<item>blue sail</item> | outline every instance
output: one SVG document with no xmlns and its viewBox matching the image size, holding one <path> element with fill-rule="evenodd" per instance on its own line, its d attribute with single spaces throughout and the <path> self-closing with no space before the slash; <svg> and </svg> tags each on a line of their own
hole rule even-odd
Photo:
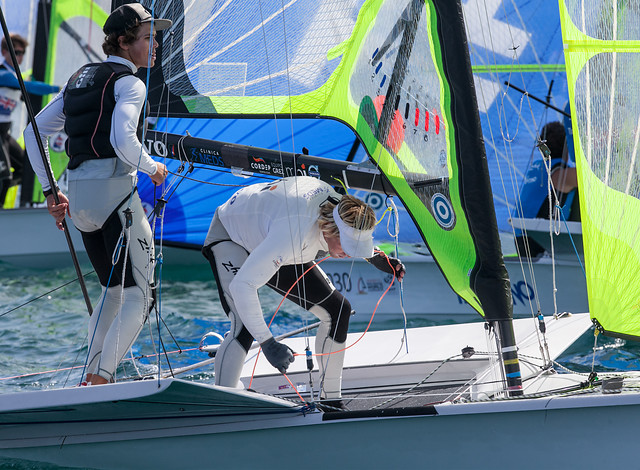
<svg viewBox="0 0 640 470">
<path fill-rule="evenodd" d="M 562 110 L 568 99 L 559 15 L 554 2 L 538 3 L 522 0 L 503 5 L 503 2 L 483 2 L 468 0 L 463 5 L 480 114 L 499 230 L 512 232 L 508 220 L 515 208 L 522 180 L 532 159 L 538 156 L 534 146 L 540 129 L 547 121 L 562 120 L 563 115 L 517 90 L 523 90 Z M 355 137 L 352 131 L 336 121 L 315 119 L 226 119 L 160 118 L 156 126 L 157 131 L 197 137 L 265 148 L 300 153 L 305 146 L 312 155 L 345 161 L 353 150 Z M 203 240 L 213 211 L 241 185 L 254 183 L 256 179 L 239 178 L 221 171 L 198 171 L 193 178 L 204 182 L 184 181 L 166 206 L 163 237 L 167 242 L 199 245 Z M 400 219 L 400 241 L 420 244 L 421 238 L 401 204 L 397 201 Z M 147 207 L 153 207 L 153 187 L 146 178 L 141 178 L 139 188 Z M 366 200 L 382 214 L 386 205 L 383 195 L 363 193 L 355 193 Z M 386 223 L 381 223 L 374 234 L 378 240 L 390 240 Z M 357 164 L 368 159 L 361 145 L 352 157 Z M 171 171 L 178 169 L 178 163 L 169 161 Z"/>
<path fill-rule="evenodd" d="M 311 119 L 280 120 L 268 119 L 214 119 L 160 118 L 155 127 L 155 131 L 181 135 L 189 134 L 196 137 L 275 150 L 302 153 L 304 147 L 314 156 L 359 163 L 367 159 L 366 153 L 359 144 L 354 146 L 355 136 L 350 129 L 334 120 Z M 162 239 L 168 244 L 198 247 L 202 245 L 212 217 L 216 207 L 226 201 L 239 187 L 262 181 L 264 177 L 239 177 L 221 168 L 198 168 L 183 181 L 167 202 L 164 217 Z M 422 240 L 409 215 L 399 201 L 395 201 L 399 213 L 401 242 L 421 244 Z M 138 188 L 146 210 L 150 212 L 154 205 L 154 200 L 160 196 L 159 190 L 153 186 L 148 178 L 140 178 Z M 387 204 L 383 195 L 361 191 L 349 191 L 367 201 L 376 211 L 380 218 L 384 214 Z M 388 227 L 386 216 L 373 233 L 377 241 L 386 241 L 392 238 L 388 231 L 395 232 L 396 228 L 392 220 Z M 166 159 L 169 171 L 176 172 L 180 165 L 176 160 Z"/>
</svg>

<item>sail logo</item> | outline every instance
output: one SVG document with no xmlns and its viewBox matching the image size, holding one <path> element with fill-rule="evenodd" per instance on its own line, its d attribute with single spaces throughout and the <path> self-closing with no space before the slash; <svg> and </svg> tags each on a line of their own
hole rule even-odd
<svg viewBox="0 0 640 470">
<path fill-rule="evenodd" d="M 205 164 L 213 166 L 219 166 L 221 167 L 225 166 L 223 158 L 219 155 L 217 151 L 213 151 L 206 149 L 201 149 L 191 148 L 191 154 L 194 162 Z"/>
<path fill-rule="evenodd" d="M 310 176 L 310 172 L 315 173 L 311 176 L 319 175 L 315 177 L 319 178 L 320 174 L 316 165 L 311 165 L 308 170 L 304 163 L 300 165 L 300 168 L 286 167 L 284 168 L 287 177 L 298 176 Z"/>
<path fill-rule="evenodd" d="M 376 193 L 368 193 L 364 198 L 366 203 L 376 211 L 383 208 L 387 209 L 384 205 L 384 198 L 378 194 Z"/>
<path fill-rule="evenodd" d="M 50 149 L 55 152 L 63 152 L 65 149 L 65 143 L 67 139 L 67 135 L 61 131 L 50 137 L 49 142 Z"/>
<path fill-rule="evenodd" d="M 511 284 L 512 302 L 513 306 L 516 307 L 520 305 L 524 306 L 528 306 L 530 302 L 533 302 L 536 298 L 535 290 L 533 288 L 528 282 L 521 280 Z M 469 305 L 467 301 L 461 297 L 462 296 L 457 295 L 459 305 L 460 304 L 464 304 Z"/>
<path fill-rule="evenodd" d="M 443 228 L 447 230 L 451 229 L 455 224 L 455 214 L 452 206 L 449 200 L 441 193 L 435 193 L 431 199 L 431 203 L 432 213 L 437 223 Z"/>
<path fill-rule="evenodd" d="M 272 169 L 272 174 L 276 175 L 277 176 L 284 176 L 284 172 L 282 164 L 278 162 L 273 162 L 271 163 Z"/>
<path fill-rule="evenodd" d="M 308 173 L 310 177 L 320 178 L 321 175 L 319 169 L 317 165 L 309 165 Z"/>
<path fill-rule="evenodd" d="M 250 164 L 250 168 L 254 170 L 270 172 L 271 170 L 271 166 L 270 164 L 265 162 L 264 158 L 251 157 L 253 161 Z"/>
<path fill-rule="evenodd" d="M 148 153 L 154 156 L 163 157 L 161 158 L 167 157 L 168 153 L 166 145 L 161 141 L 157 141 L 150 139 L 146 139 L 146 143 L 145 147 Z"/>
</svg>

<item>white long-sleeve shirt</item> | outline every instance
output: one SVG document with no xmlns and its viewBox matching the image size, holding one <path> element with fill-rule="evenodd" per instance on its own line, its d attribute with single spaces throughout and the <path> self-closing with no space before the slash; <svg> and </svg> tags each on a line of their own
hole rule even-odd
<svg viewBox="0 0 640 470">
<path fill-rule="evenodd" d="M 145 102 L 146 88 L 143 82 L 133 75 L 126 75 L 117 80 L 114 85 L 115 108 L 112 116 L 110 141 L 118 157 L 124 164 L 120 170 L 123 173 L 134 175 L 137 169 L 152 176 L 157 170 L 157 164 L 147 153 L 137 136 L 137 128 L 140 115 Z M 63 110 L 63 97 L 66 86 L 58 94 L 36 117 L 37 126 L 42 140 L 50 170 L 50 165 L 47 142 L 48 137 L 64 129 L 65 117 Z M 47 175 L 47 171 L 41 157 L 32 125 L 30 123 L 24 131 L 25 146 L 32 166 L 44 191 L 51 188 Z M 81 164 L 77 169 L 73 170 L 74 179 L 98 179 L 113 176 L 113 163 L 106 159 L 93 161 L 90 165 Z M 111 56 L 105 61 L 127 65 L 135 74 L 137 69 L 133 63 L 126 59 L 116 56 Z"/>
<path fill-rule="evenodd" d="M 250 254 L 229 286 L 239 316 L 245 326 L 258 342 L 262 343 L 272 336 L 264 320 L 258 296 L 258 288 L 266 284 L 281 266 L 306 263 L 315 259 L 319 251 L 328 251 L 328 246 L 318 225 L 319 208 L 330 196 L 337 199 L 341 197 L 330 185 L 312 177 L 292 177 L 273 182 L 254 185 L 242 189 L 218 209 L 218 216 L 233 241 L 247 250 Z M 205 246 L 212 242 L 208 237 Z"/>
</svg>

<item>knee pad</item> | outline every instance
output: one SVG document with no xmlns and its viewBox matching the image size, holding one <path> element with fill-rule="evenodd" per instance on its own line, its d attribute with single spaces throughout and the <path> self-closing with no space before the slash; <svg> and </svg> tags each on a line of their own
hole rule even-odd
<svg viewBox="0 0 640 470">
<path fill-rule="evenodd" d="M 348 300 L 338 292 L 334 291 L 331 295 L 320 303 L 311 307 L 309 311 L 319 318 L 324 323 L 329 322 L 328 332 L 327 335 L 335 341 L 342 343 L 346 340 L 351 313 L 351 306 Z"/>
</svg>

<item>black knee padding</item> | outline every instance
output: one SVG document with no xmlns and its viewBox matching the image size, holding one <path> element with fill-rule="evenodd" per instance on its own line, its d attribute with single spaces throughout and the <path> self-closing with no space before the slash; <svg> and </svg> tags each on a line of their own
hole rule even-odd
<svg viewBox="0 0 640 470">
<path fill-rule="evenodd" d="M 323 308 L 329 313 L 331 320 L 331 327 L 329 332 L 330 338 L 337 342 L 342 343 L 346 341 L 350 317 L 352 308 L 349 301 L 341 294 L 338 291 L 334 290 L 332 294 L 318 305 Z"/>
<path fill-rule="evenodd" d="M 247 353 L 249 351 L 251 346 L 253 343 L 254 339 L 247 329 L 243 326 L 241 330 L 236 339 L 244 349 Z"/>
</svg>

